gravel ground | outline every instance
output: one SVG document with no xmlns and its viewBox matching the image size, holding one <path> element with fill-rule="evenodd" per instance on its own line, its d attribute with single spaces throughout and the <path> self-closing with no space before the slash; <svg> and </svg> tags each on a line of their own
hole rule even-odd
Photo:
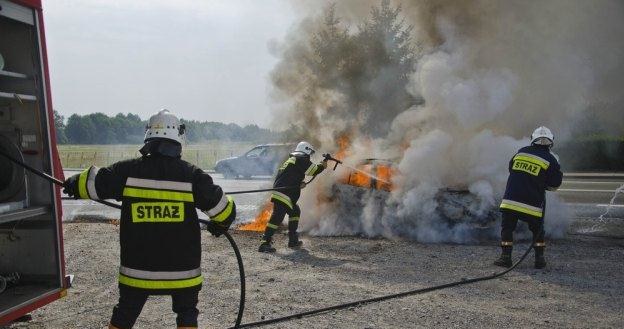
<svg viewBox="0 0 624 329">
<path fill-rule="evenodd" d="M 574 223 L 567 238 L 549 242 L 547 249 L 548 268 L 544 270 L 532 269 L 532 257 L 506 276 L 499 279 L 342 310 L 270 326 L 274 328 L 462 328 L 469 327 L 492 328 L 510 327 L 519 328 L 549 327 L 564 328 L 624 328 L 624 225 L 622 220 L 600 223 L 605 235 L 594 229 L 591 233 L 583 233 L 596 222 L 578 221 Z M 401 240 L 367 239 L 355 237 L 303 237 L 305 249 L 295 251 L 285 247 L 287 237 L 281 233 L 276 237 L 277 254 L 262 254 L 255 252 L 260 238 L 257 233 L 233 232 L 242 251 L 247 273 L 247 301 L 244 322 L 257 321 L 306 310 L 489 274 L 500 270 L 490 264 L 499 255 L 496 242 L 486 245 L 423 244 Z M 107 223 L 72 223 L 64 225 L 67 271 L 76 277 L 67 297 L 32 313 L 33 320 L 28 323 L 14 324 L 8 328 L 105 328 L 117 298 L 116 274 L 118 263 L 118 227 Z M 200 295 L 200 327 L 205 328 L 225 328 L 234 323 L 238 304 L 239 282 L 235 258 L 225 238 L 213 238 L 206 233 L 203 240 L 205 285 Z M 175 328 L 175 319 L 168 297 L 151 297 L 134 328 Z M 517 258 L 527 246 L 520 243 L 514 254 Z"/>
</svg>

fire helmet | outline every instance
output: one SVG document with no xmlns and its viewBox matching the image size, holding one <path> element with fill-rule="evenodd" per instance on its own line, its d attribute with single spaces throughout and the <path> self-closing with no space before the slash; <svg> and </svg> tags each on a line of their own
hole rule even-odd
<svg viewBox="0 0 624 329">
<path fill-rule="evenodd" d="M 310 143 L 303 141 L 301 141 L 296 147 L 294 152 L 292 153 L 297 153 L 309 155 L 312 155 L 315 151 L 313 147 Z"/>
<path fill-rule="evenodd" d="M 547 127 L 543 126 L 541 126 L 534 130 L 534 131 L 531 136 L 531 144 L 538 145 L 552 146 L 554 142 L 554 136 L 551 131 Z"/>
<path fill-rule="evenodd" d="M 154 139 L 165 139 L 177 142 L 182 144 L 185 134 L 185 125 L 180 123 L 179 119 L 167 109 L 162 109 L 156 115 L 151 116 L 146 127 L 144 142 L 147 142 Z"/>
</svg>

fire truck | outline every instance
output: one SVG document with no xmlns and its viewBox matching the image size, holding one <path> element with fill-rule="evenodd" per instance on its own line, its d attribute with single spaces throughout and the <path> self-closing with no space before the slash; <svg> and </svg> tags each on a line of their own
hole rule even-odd
<svg viewBox="0 0 624 329">
<path fill-rule="evenodd" d="M 65 296 L 69 281 L 65 274 L 65 267 L 61 223 L 61 201 L 59 188 L 16 165 L 0 156 L 0 325 L 6 324 L 40 307 Z M 0 0 L 0 150 L 34 168 L 60 178 L 63 174 L 57 151 L 46 50 L 41 0 Z"/>
</svg>

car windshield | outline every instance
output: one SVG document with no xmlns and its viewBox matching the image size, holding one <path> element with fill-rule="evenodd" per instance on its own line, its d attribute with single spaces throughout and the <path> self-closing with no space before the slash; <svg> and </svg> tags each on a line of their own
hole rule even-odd
<svg viewBox="0 0 624 329">
<path fill-rule="evenodd" d="M 247 158 L 248 157 L 257 157 L 266 155 L 266 147 L 257 147 L 246 153 Z"/>
</svg>

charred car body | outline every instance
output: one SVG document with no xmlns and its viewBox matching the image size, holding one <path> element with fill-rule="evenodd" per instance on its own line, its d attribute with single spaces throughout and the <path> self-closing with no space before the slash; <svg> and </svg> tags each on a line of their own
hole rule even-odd
<svg viewBox="0 0 624 329">
<path fill-rule="evenodd" d="M 423 240 L 418 236 L 411 236 L 410 232 L 420 232 L 424 230 L 411 230 L 405 226 L 424 225 L 432 227 L 436 231 L 452 231 L 462 236 L 453 237 L 449 240 L 457 242 L 471 242 L 495 236 L 496 224 L 500 217 L 499 209 L 494 205 L 484 206 L 478 196 L 463 188 L 443 188 L 437 190 L 429 201 L 429 205 L 423 208 L 430 209 L 429 212 L 413 214 L 401 214 L 400 206 L 390 201 L 393 188 L 392 177 L 397 174 L 398 170 L 392 161 L 377 159 L 366 159 L 354 168 L 349 170 L 332 186 L 331 193 L 327 201 L 331 202 L 339 218 L 335 225 L 342 226 L 343 234 L 353 234 L 370 235 L 366 232 L 401 232 L 409 238 Z"/>
</svg>

